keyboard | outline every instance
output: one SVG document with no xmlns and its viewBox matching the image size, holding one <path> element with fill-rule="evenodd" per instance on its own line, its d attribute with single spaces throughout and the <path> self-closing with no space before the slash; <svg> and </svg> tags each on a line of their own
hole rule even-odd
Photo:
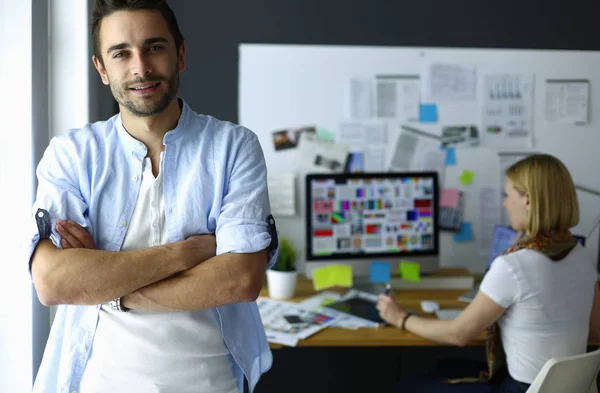
<svg viewBox="0 0 600 393">
<path fill-rule="evenodd" d="M 435 313 L 438 319 L 447 320 L 451 320 L 456 318 L 463 310 L 464 309 L 440 309 L 435 312 Z"/>
</svg>

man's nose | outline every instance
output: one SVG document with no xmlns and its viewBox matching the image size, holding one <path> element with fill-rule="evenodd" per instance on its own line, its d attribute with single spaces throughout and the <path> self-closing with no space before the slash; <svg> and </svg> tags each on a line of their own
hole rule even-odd
<svg viewBox="0 0 600 393">
<path fill-rule="evenodd" d="M 152 68 L 150 63 L 144 53 L 138 53 L 140 54 L 135 54 L 133 59 L 132 66 L 132 74 L 137 77 L 143 77 L 152 73 Z"/>
</svg>

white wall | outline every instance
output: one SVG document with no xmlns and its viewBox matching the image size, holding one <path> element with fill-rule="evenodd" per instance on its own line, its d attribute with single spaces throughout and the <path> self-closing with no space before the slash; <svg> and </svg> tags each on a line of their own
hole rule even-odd
<svg viewBox="0 0 600 393">
<path fill-rule="evenodd" d="M 32 175 L 32 0 L 0 0 L 0 45 L 4 54 L 0 57 L 0 82 L 3 92 L 0 96 L 2 127 L 0 134 L 0 203 L 2 209 L 2 223 L 0 230 L 2 272 L 0 276 L 0 376 L 1 391 L 18 393 L 30 392 L 33 378 L 32 321 L 32 288 L 28 273 L 25 254 L 23 246 L 26 242 L 33 188 Z"/>
<path fill-rule="evenodd" d="M 50 101 L 50 137 L 54 137 L 69 129 L 82 127 L 90 121 L 90 112 L 97 112 L 96 107 L 102 102 L 96 98 L 90 98 L 90 92 L 91 78 L 100 78 L 91 73 L 90 24 L 91 15 L 88 2 L 79 0 L 49 0 L 49 37 L 50 79 L 49 83 Z M 50 307 L 50 320 L 52 323 L 56 311 L 56 307 Z M 92 101 L 94 106 L 89 106 Z"/>
<path fill-rule="evenodd" d="M 49 0 L 50 18 L 50 37 L 51 41 L 50 56 L 51 61 L 50 66 L 51 83 L 50 87 L 51 101 L 51 135 L 55 136 L 71 128 L 79 128 L 89 122 L 90 107 L 89 88 L 91 54 L 89 49 L 90 21 L 91 17 L 87 1 L 77 0 Z"/>
<path fill-rule="evenodd" d="M 355 47 L 245 44 L 240 46 L 240 90 L 239 97 L 240 123 L 256 132 L 263 148 L 269 172 L 294 171 L 293 149 L 275 153 L 271 137 L 271 131 L 297 126 L 314 125 L 337 132 L 339 122 L 344 120 L 344 93 L 346 80 L 351 76 L 396 75 L 421 75 L 425 62 L 436 61 L 477 65 L 479 74 L 478 86 L 480 98 L 483 90 L 482 75 L 489 73 L 534 73 L 535 79 L 534 149 L 555 155 L 564 161 L 578 184 L 600 191 L 600 177 L 596 174 L 600 164 L 600 131 L 599 127 L 600 99 L 600 52 L 472 49 L 444 48 Z M 478 232 L 479 202 L 479 191 L 482 186 L 502 184 L 499 162 L 494 151 L 486 149 L 463 149 L 457 152 L 457 167 L 446 167 L 445 186 L 463 188 L 467 193 L 465 219 L 473 222 L 476 237 Z M 544 122 L 543 109 L 546 79 L 574 79 L 590 79 L 591 99 L 591 123 L 585 126 L 551 125 Z M 415 123 L 408 124 L 440 136 L 442 125 L 476 124 L 482 126 L 480 101 L 439 103 L 440 122 L 432 125 Z M 441 265 L 446 266 L 465 266 L 475 272 L 483 272 L 485 266 L 484 257 L 478 256 L 476 242 L 456 244 L 449 233 L 441 232 Z M 278 217 L 278 230 L 290 237 L 301 247 L 305 245 L 304 190 L 300 186 L 299 215 L 292 218 Z M 573 229 L 575 233 L 585 235 L 591 230 L 600 213 L 600 198 L 579 193 L 582 210 L 580 225 Z M 460 187 L 458 176 L 463 169 L 473 170 L 476 174 L 473 184 L 468 187 Z M 598 248 L 598 229 L 588 238 L 588 246 L 596 257 Z M 390 132 L 388 156 L 394 147 L 399 128 L 395 126 Z"/>
</svg>

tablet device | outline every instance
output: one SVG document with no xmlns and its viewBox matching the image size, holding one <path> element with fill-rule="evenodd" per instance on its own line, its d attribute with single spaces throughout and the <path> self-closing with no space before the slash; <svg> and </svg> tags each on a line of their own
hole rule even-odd
<svg viewBox="0 0 600 393">
<path fill-rule="evenodd" d="M 374 302 L 360 297 L 353 297 L 342 301 L 327 305 L 326 307 L 358 317 L 378 323 L 383 323 L 384 321 L 380 318 L 379 313 Z"/>
</svg>

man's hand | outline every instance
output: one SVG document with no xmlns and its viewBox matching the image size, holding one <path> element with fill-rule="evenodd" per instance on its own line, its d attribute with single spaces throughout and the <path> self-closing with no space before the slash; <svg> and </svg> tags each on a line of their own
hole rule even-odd
<svg viewBox="0 0 600 393">
<path fill-rule="evenodd" d="M 97 249 L 92 236 L 85 228 L 84 228 L 76 222 L 69 220 L 68 221 L 58 220 L 57 223 L 56 228 L 61 237 L 61 245 L 63 249 L 78 248 Z"/>
<path fill-rule="evenodd" d="M 406 314 L 406 312 L 400 308 L 398 304 L 389 296 L 385 295 L 379 295 L 377 304 L 377 308 L 382 319 L 391 325 L 398 327 L 400 327 L 402 320 Z"/>
<path fill-rule="evenodd" d="M 189 261 L 188 269 L 195 267 L 198 264 L 216 256 L 216 237 L 211 234 L 207 235 L 197 235 L 189 237 L 180 243 L 181 245 L 180 249 L 182 253 L 182 261 Z"/>
</svg>

